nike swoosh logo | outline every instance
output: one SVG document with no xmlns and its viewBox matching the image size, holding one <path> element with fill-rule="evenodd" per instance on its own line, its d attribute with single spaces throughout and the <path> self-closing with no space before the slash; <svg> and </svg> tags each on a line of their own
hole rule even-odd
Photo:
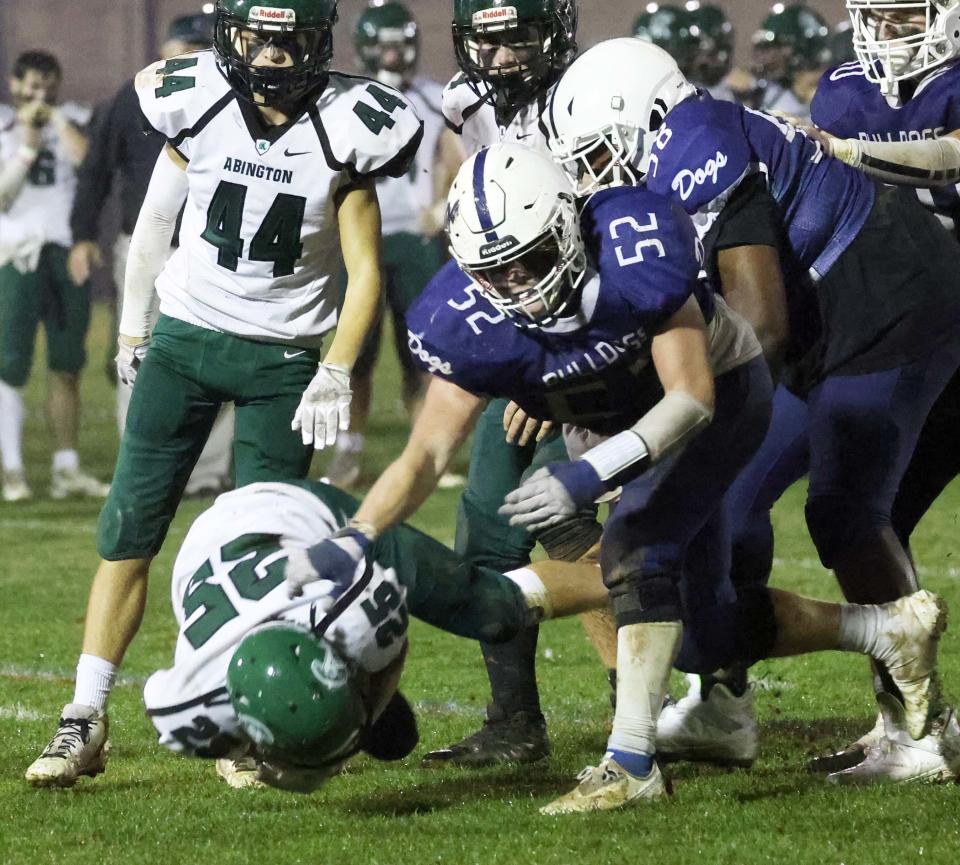
<svg viewBox="0 0 960 865">
<path fill-rule="evenodd" d="M 285 351 L 283 356 L 287 359 L 291 359 L 306 353 L 305 349 L 300 351 L 294 352 Z"/>
<path fill-rule="evenodd" d="M 283 155 L 286 157 L 293 157 L 303 155 L 308 155 L 311 151 L 296 152 L 292 152 L 288 150 L 290 149 L 285 149 Z"/>
</svg>

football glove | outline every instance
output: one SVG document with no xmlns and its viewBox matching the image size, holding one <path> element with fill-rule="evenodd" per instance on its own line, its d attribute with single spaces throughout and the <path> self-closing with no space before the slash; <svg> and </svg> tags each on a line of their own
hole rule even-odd
<svg viewBox="0 0 960 865">
<path fill-rule="evenodd" d="M 343 529 L 316 545 L 307 549 L 292 550 L 286 559 L 285 578 L 288 597 L 293 598 L 301 596 L 305 585 L 314 582 L 324 580 L 335 584 L 331 595 L 336 598 L 351 585 L 360 564 L 365 558 L 372 543 L 372 539 L 358 529 L 353 527 Z"/>
<path fill-rule="evenodd" d="M 346 368 L 338 365 L 321 363 L 313 379 L 306 389 L 296 412 L 291 426 L 294 431 L 300 430 L 304 445 L 312 444 L 317 450 L 334 445 L 338 430 L 345 431 L 349 429 L 352 391 L 350 385 L 350 373 Z"/>
<path fill-rule="evenodd" d="M 141 364 L 147 353 L 150 342 L 149 338 L 136 345 L 131 345 L 118 338 L 118 352 L 115 359 L 118 379 L 124 384 L 132 387 L 137 376 Z"/>
<path fill-rule="evenodd" d="M 574 460 L 566 463 L 552 463 L 536 471 L 515 490 L 508 494 L 499 510 L 500 514 L 509 517 L 509 525 L 522 527 L 531 532 L 541 531 L 571 518 L 606 492 L 605 485 L 592 465 L 584 460 Z"/>
</svg>

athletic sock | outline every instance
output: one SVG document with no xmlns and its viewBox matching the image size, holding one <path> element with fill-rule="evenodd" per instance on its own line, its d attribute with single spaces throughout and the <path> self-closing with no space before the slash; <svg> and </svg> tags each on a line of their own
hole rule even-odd
<svg viewBox="0 0 960 865">
<path fill-rule="evenodd" d="M 618 750 L 608 750 L 604 756 L 607 758 L 611 757 L 624 769 L 630 774 L 636 777 L 645 777 L 649 774 L 653 767 L 654 761 L 654 756 L 647 754 L 637 754 L 630 752 Z"/>
<path fill-rule="evenodd" d="M 887 617 L 882 607 L 875 605 L 865 605 L 845 604 L 841 608 L 838 644 L 840 648 L 846 651 L 860 652 L 872 656 L 879 650 L 878 641 L 882 634 Z"/>
<path fill-rule="evenodd" d="M 22 447 L 22 433 L 25 408 L 21 390 L 13 387 L 0 380 L 0 458 L 4 472 L 23 472 Z"/>
<path fill-rule="evenodd" d="M 358 454 L 362 452 L 364 445 L 365 437 L 363 433 L 349 432 L 339 432 L 334 447 L 337 452 L 352 454 Z"/>
<path fill-rule="evenodd" d="M 681 622 L 656 622 L 625 625 L 618 629 L 617 674 L 617 702 L 613 725 L 607 748 L 608 752 L 653 756 L 656 750 L 656 728 L 672 665 L 678 651 L 682 634 Z"/>
<path fill-rule="evenodd" d="M 117 667 L 108 661 L 90 654 L 81 654 L 78 662 L 73 703 L 91 707 L 101 713 L 105 711 L 107 701 L 116 679 Z"/>
<path fill-rule="evenodd" d="M 73 472 L 77 471 L 79 467 L 79 458 L 76 449 L 62 449 L 54 452 L 52 459 L 52 471 L 57 472 L 62 471 Z"/>
<path fill-rule="evenodd" d="M 536 652 L 539 630 L 538 626 L 522 628 L 514 638 L 504 643 L 480 643 L 490 683 L 493 707 L 487 711 L 490 718 L 497 717 L 501 712 L 506 718 L 523 711 L 538 718 L 541 714 L 536 677 Z"/>
</svg>

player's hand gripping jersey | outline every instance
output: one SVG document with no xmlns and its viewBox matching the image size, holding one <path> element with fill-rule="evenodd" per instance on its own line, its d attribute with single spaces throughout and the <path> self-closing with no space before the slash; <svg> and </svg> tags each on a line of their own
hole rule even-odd
<svg viewBox="0 0 960 865">
<path fill-rule="evenodd" d="M 532 416 L 576 425 L 609 435 L 629 427 L 664 395 L 650 356 L 651 340 L 695 291 L 708 326 L 713 371 L 718 376 L 761 352 L 747 324 L 696 281 L 699 269 L 698 242 L 689 219 L 670 201 L 638 187 L 602 191 L 591 198 L 581 216 L 584 239 L 594 269 L 586 273 L 579 312 L 548 327 L 519 327 L 491 306 L 472 282 L 452 262 L 437 275 L 408 313 L 409 343 L 413 355 L 428 372 L 444 377 L 475 394 L 510 397 Z"/>
<path fill-rule="evenodd" d="M 180 245 L 157 280 L 162 313 L 189 323 L 250 338 L 312 346 L 337 322 L 337 294 L 332 284 L 341 267 L 337 208 L 344 195 L 359 184 L 376 177 L 404 175 L 422 137 L 422 125 L 413 108 L 397 91 L 371 80 L 332 72 L 324 92 L 299 116 L 280 126 L 265 126 L 253 105 L 236 95 L 219 71 L 209 50 L 153 64 L 137 76 L 136 87 L 145 118 L 187 162 L 189 190 L 180 231 Z"/>
<path fill-rule="evenodd" d="M 465 151 L 468 156 L 497 142 L 516 142 L 525 146 L 546 150 L 545 140 L 539 125 L 539 119 L 546 103 L 545 95 L 535 102 L 520 107 L 506 125 L 500 124 L 494 105 L 494 93 L 486 84 L 470 82 L 465 75 L 459 74 L 452 79 L 443 90 L 442 101 L 442 111 L 447 126 L 461 137 Z"/>
<path fill-rule="evenodd" d="M 829 70 L 821 80 L 812 104 L 812 120 L 815 125 L 837 137 L 876 141 L 911 141 L 937 138 L 960 128 L 960 63 L 951 63 L 931 73 L 921 81 L 909 99 L 887 99 L 877 85 L 867 80 L 860 62 L 854 61 Z M 960 238 L 960 186 L 947 186 L 928 190 L 916 190 L 921 202 L 936 213 L 944 224 Z"/>
<path fill-rule="evenodd" d="M 332 487 L 318 484 L 304 487 L 280 483 L 257 483 L 220 496 L 212 508 L 195 520 L 175 561 L 171 586 L 172 603 L 179 629 L 173 667 L 153 674 L 146 683 L 143 699 L 163 745 L 180 753 L 220 757 L 240 742 L 238 720 L 225 690 L 228 665 L 237 645 L 252 629 L 274 618 L 297 623 L 332 641 L 346 660 L 369 674 L 383 669 L 400 655 L 406 641 L 406 588 L 399 583 L 396 569 L 373 556 L 363 564 L 353 584 L 343 595 L 335 595 L 332 582 L 309 583 L 301 597 L 289 600 L 284 584 L 283 565 L 290 547 L 309 548 L 343 527 L 356 506 L 352 499 Z"/>
</svg>

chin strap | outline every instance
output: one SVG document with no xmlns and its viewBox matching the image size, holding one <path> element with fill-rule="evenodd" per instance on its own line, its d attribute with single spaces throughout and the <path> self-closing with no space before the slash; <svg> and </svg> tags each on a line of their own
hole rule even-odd
<svg viewBox="0 0 960 865">
<path fill-rule="evenodd" d="M 830 139 L 831 154 L 845 163 L 885 182 L 923 188 L 950 185 L 960 183 L 960 139 L 949 135 L 939 138 L 916 141 L 904 141 L 878 142 L 853 139 Z"/>
</svg>

